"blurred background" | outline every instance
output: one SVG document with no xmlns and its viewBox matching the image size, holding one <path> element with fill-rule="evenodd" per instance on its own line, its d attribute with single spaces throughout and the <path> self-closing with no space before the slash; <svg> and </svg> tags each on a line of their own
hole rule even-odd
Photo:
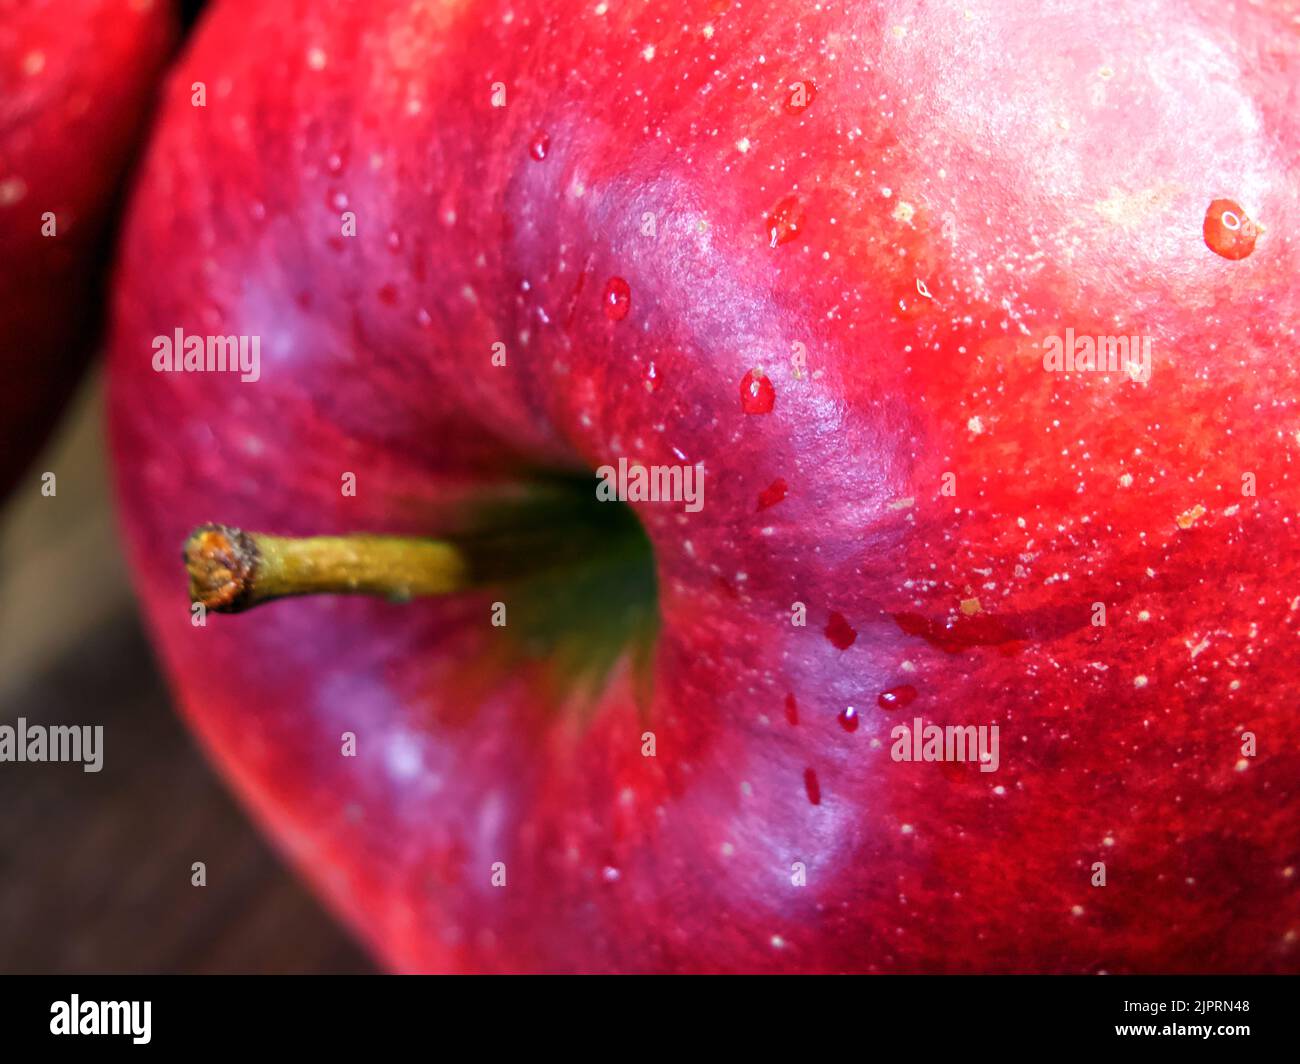
<svg viewBox="0 0 1300 1064">
<path fill-rule="evenodd" d="M 0 512 L 0 724 L 13 725 L 19 716 L 40 724 L 103 724 L 106 754 L 100 773 L 85 773 L 78 764 L 0 764 L 0 973 L 276 972 L 347 973 L 373 970 L 368 960 L 281 863 L 226 792 L 175 715 L 137 619 L 117 543 L 103 440 L 100 376 L 96 372 L 84 384 L 51 443 L 19 482 Z M 191 863 L 206 862 L 207 887 L 191 886 Z M 41 473 L 57 474 L 57 496 L 41 496 Z"/>
</svg>

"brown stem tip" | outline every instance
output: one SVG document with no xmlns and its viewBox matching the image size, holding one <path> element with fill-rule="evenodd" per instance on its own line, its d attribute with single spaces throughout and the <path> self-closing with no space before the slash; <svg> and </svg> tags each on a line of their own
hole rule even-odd
<svg viewBox="0 0 1300 1064">
<path fill-rule="evenodd" d="M 450 593 L 468 587 L 468 565 L 462 552 L 450 543 L 426 538 L 365 535 L 327 536 L 296 538 L 246 532 L 216 523 L 197 527 L 186 540 L 183 555 L 189 577 L 191 600 L 217 612 L 238 613 L 264 602 L 290 596 L 327 593 L 370 594 L 399 600 Z"/>
<path fill-rule="evenodd" d="M 254 538 L 238 529 L 214 524 L 197 527 L 186 540 L 183 555 L 189 576 L 191 601 L 218 612 L 238 612 L 252 604 L 247 602 L 256 576 L 260 555 Z"/>
</svg>

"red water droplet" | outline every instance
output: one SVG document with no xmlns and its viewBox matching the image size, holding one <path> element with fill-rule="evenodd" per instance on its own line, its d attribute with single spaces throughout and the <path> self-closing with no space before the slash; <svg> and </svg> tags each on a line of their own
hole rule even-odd
<svg viewBox="0 0 1300 1064">
<path fill-rule="evenodd" d="M 855 708 L 850 706 L 841 712 L 837 718 L 842 728 L 848 732 L 855 732 L 859 725 L 859 716 Z"/>
<path fill-rule="evenodd" d="M 388 247 L 393 253 L 397 253 L 401 251 L 403 244 L 403 239 L 401 233 L 395 229 L 390 229 L 386 237 L 386 242 Z"/>
<path fill-rule="evenodd" d="M 745 414 L 766 414 L 771 412 L 774 406 L 776 396 L 775 389 L 770 379 L 759 369 L 755 368 L 747 373 L 740 382 L 740 396 L 742 409 Z"/>
<path fill-rule="evenodd" d="M 334 209 L 338 211 L 343 211 L 348 207 L 349 199 L 345 191 L 337 190 L 329 190 L 327 193 L 327 204 Z"/>
<path fill-rule="evenodd" d="M 797 115 L 806 110 L 816 98 L 817 92 L 815 84 L 810 80 L 792 82 L 784 104 L 784 109 L 788 114 Z"/>
<path fill-rule="evenodd" d="M 786 695 L 785 704 L 785 712 L 787 720 L 791 726 L 798 726 L 798 710 L 796 700 L 794 695 L 791 693 Z"/>
<path fill-rule="evenodd" d="M 878 697 L 878 704 L 882 709 L 891 710 L 903 708 L 912 703 L 917 696 L 917 689 L 910 685 L 901 685 L 880 693 Z"/>
<path fill-rule="evenodd" d="M 1241 260 L 1253 252 L 1258 235 L 1258 227 L 1235 201 L 1228 199 L 1216 199 L 1209 205 L 1203 224 L 1203 235 L 1206 245 L 1217 254 L 1230 260 Z"/>
<path fill-rule="evenodd" d="M 662 372 L 652 360 L 649 365 L 645 377 L 645 384 L 647 391 L 653 393 L 658 391 L 663 383 L 663 377 Z"/>
<path fill-rule="evenodd" d="M 529 154 L 534 160 L 539 162 L 545 160 L 549 151 L 550 143 L 550 138 L 547 133 L 538 131 L 533 138 L 529 146 Z"/>
<path fill-rule="evenodd" d="M 806 768 L 803 773 L 805 789 L 809 802 L 814 805 L 819 805 L 821 800 L 821 792 L 819 782 L 815 772 L 812 768 Z"/>
<path fill-rule="evenodd" d="M 993 615 L 982 612 L 972 616 L 963 615 L 940 622 L 912 613 L 899 613 L 892 615 L 895 622 L 904 633 L 922 637 L 933 646 L 950 654 L 957 654 L 976 646 L 996 646 L 1008 656 L 1018 653 L 1024 646 L 1023 634 L 1012 630 L 1004 621 Z"/>
<path fill-rule="evenodd" d="M 830 641 L 837 649 L 844 650 L 851 646 L 856 640 L 858 632 L 850 626 L 844 616 L 838 612 L 832 612 L 825 628 L 825 634 Z"/>
<path fill-rule="evenodd" d="M 792 195 L 780 200 L 766 218 L 766 227 L 771 247 L 775 248 L 794 239 L 798 234 L 805 220 L 805 214 L 797 197 Z"/>
<path fill-rule="evenodd" d="M 782 501 L 787 495 L 787 484 L 783 478 L 777 478 L 766 488 L 759 493 L 757 511 L 762 511 Z"/>
<path fill-rule="evenodd" d="M 378 299 L 384 304 L 388 306 L 395 306 L 398 301 L 398 293 L 397 289 L 393 284 L 389 283 L 382 286 L 377 293 Z"/>
<path fill-rule="evenodd" d="M 602 303 L 605 315 L 612 321 L 622 321 L 627 315 L 630 308 L 630 287 L 625 279 L 618 277 L 612 277 L 606 284 L 602 297 Z"/>
</svg>

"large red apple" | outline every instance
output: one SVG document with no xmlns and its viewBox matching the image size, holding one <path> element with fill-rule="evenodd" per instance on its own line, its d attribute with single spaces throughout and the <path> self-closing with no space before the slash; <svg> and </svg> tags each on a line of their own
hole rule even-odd
<svg viewBox="0 0 1300 1064">
<path fill-rule="evenodd" d="M 116 304 L 111 413 L 121 501 L 139 591 L 184 712 L 239 791 L 298 865 L 389 965 L 404 970 L 1105 971 L 1300 970 L 1300 681 L 1300 384 L 1297 380 L 1297 40 L 1285 5 L 1218 3 L 684 3 L 509 0 L 437 4 L 251 1 L 218 5 L 178 74 L 134 201 Z M 641 501 L 628 527 L 606 506 L 608 533 L 539 597 L 531 583 L 403 604 L 362 597 L 304 597 L 194 624 L 177 552 L 192 526 L 212 520 L 271 534 L 442 533 L 450 500 L 564 476 L 555 528 L 591 520 L 594 470 L 623 458 L 649 465 L 704 464 L 704 508 Z M 259 337 L 261 374 L 155 371 L 155 342 L 174 333 Z M 896 726 L 999 726 L 998 765 L 897 761 Z M 1150 373 L 1049 369 L 1066 333 L 1150 343 Z M 629 664 L 650 640 L 653 664 L 644 688 Z M 190 106 L 194 80 L 212 87 L 206 109 Z"/>
<path fill-rule="evenodd" d="M 172 44 L 175 26 L 171 5 L 163 0 L 0 0 L 0 378 L 0 497 L 7 491 L 44 441 L 58 411 L 75 384 L 98 327 L 106 241 L 119 195 L 119 186 L 151 104 L 155 82 Z"/>
</svg>

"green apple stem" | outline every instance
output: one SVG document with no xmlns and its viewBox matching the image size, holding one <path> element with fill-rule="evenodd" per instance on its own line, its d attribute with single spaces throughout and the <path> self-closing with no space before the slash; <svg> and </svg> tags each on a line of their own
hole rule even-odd
<svg viewBox="0 0 1300 1064">
<path fill-rule="evenodd" d="M 238 613 L 272 600 L 293 596 L 326 593 L 356 593 L 377 595 L 398 600 L 448 594 L 470 586 L 468 559 L 462 550 L 449 542 L 428 538 L 369 535 L 281 537 L 214 524 L 197 527 L 186 540 L 184 551 L 192 601 L 216 612 Z"/>
<path fill-rule="evenodd" d="M 428 515 L 429 535 L 327 535 L 299 538 L 244 531 L 223 524 L 203 524 L 190 533 L 183 550 L 192 600 L 217 613 L 240 613 L 276 599 L 315 594 L 370 594 L 396 600 L 493 590 L 493 626 L 498 605 L 509 604 L 509 628 L 502 624 L 492 644 L 504 662 L 544 663 L 544 682 L 557 684 L 553 693 L 589 700 L 603 689 L 620 660 L 630 660 L 639 702 L 649 705 L 650 669 L 659 624 L 658 587 L 654 553 L 641 521 L 627 504 L 600 501 L 588 475 L 545 475 L 453 500 Z"/>
</svg>

